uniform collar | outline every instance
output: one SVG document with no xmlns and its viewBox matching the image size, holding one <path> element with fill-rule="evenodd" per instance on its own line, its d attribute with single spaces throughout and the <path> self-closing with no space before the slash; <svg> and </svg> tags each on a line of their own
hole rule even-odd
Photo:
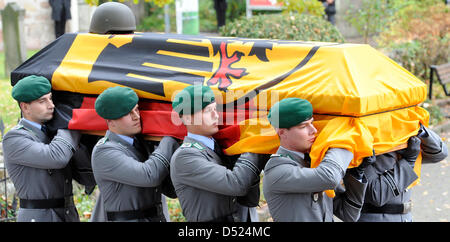
<svg viewBox="0 0 450 242">
<path fill-rule="evenodd" d="M 307 167 L 311 166 L 305 161 L 305 154 L 301 152 L 295 151 L 290 150 L 280 146 L 277 152 L 277 154 L 285 155 L 289 157 L 291 159 L 297 162 L 303 166 L 303 167 Z"/>
<path fill-rule="evenodd" d="M 104 137 L 106 137 L 111 140 L 119 143 L 125 145 L 133 147 L 133 141 L 129 142 L 121 136 L 124 136 L 115 133 L 109 130 L 108 129 Z"/>
<path fill-rule="evenodd" d="M 295 151 L 290 150 L 285 148 L 282 146 L 280 146 L 279 149 L 280 150 L 284 153 L 289 153 L 291 156 L 292 154 L 299 157 L 303 160 L 305 159 L 305 154 L 301 152 Z"/>
<path fill-rule="evenodd" d="M 134 141 L 134 139 L 128 136 L 117 134 L 116 135 L 118 136 L 128 143 L 128 144 L 133 145 Z"/>
<path fill-rule="evenodd" d="M 214 144 L 215 140 L 212 138 L 207 137 L 202 135 L 199 135 L 187 132 L 187 137 L 188 137 L 202 143 L 203 144 L 212 150 L 214 150 L 215 145 Z"/>
<path fill-rule="evenodd" d="M 30 125 L 38 129 L 39 130 L 41 130 L 42 125 L 38 123 L 31 121 L 25 118 L 22 118 L 23 122 L 24 121 Z"/>
</svg>

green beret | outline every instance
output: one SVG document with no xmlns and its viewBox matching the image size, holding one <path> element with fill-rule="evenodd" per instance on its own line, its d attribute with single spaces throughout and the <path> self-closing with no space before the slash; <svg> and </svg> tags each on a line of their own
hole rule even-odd
<svg viewBox="0 0 450 242">
<path fill-rule="evenodd" d="M 19 102 L 30 102 L 35 100 L 51 92 L 51 85 L 48 79 L 42 76 L 30 75 L 18 81 L 12 89 L 12 97 Z"/>
<path fill-rule="evenodd" d="M 105 119 L 113 120 L 118 119 L 131 112 L 131 111 L 137 104 L 139 99 L 135 91 L 130 88 L 117 86 L 115 87 L 111 87 L 102 92 L 97 98 L 95 102 L 95 109 L 98 115 Z"/>
<path fill-rule="evenodd" d="M 310 102 L 306 100 L 298 98 L 286 98 L 276 103 L 270 110 L 268 115 L 268 119 L 272 126 L 276 128 L 289 128 L 297 125 L 307 120 L 311 119 L 313 114 L 313 110 L 312 106 Z"/>
<path fill-rule="evenodd" d="M 215 102 L 215 97 L 213 92 L 209 86 L 193 85 L 185 88 L 180 92 L 176 95 L 172 103 L 172 108 L 173 106 L 174 111 L 181 115 L 186 114 L 193 114 L 204 109 L 208 105 Z"/>
</svg>

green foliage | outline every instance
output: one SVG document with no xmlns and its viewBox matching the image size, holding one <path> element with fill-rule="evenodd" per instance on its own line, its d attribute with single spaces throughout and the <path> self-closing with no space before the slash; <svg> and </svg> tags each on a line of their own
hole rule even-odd
<svg viewBox="0 0 450 242">
<path fill-rule="evenodd" d="M 423 80 L 428 80 L 430 65 L 450 62 L 450 8 L 440 1 L 432 0 L 419 1 L 409 0 L 399 0 L 394 2 L 395 7 L 397 11 L 390 19 L 389 28 L 382 32 L 377 39 L 378 45 L 390 53 L 390 57 L 399 63 L 404 67 Z"/>
<path fill-rule="evenodd" d="M 3 51 L 0 54 L 0 115 L 4 123 L 5 127 L 5 133 L 15 126 L 20 117 L 20 110 L 17 102 L 12 98 L 11 94 L 12 88 L 9 77 L 5 77 L 4 72 L 5 64 L 4 66 L 5 56 Z M 32 50 L 27 52 L 29 58 L 30 57 L 35 54 L 38 50 Z M 0 141 L 3 139 L 0 135 Z"/>
<path fill-rule="evenodd" d="M 164 12 L 164 8 L 156 5 L 152 3 L 148 3 L 146 6 L 149 12 L 149 16 L 143 19 L 137 27 L 137 31 L 146 32 L 165 32 Z M 213 1 L 209 0 L 199 0 L 199 26 L 201 32 L 217 32 L 216 14 L 213 6 Z M 176 15 L 175 4 L 169 4 L 170 28 L 172 32 L 176 32 Z"/>
<path fill-rule="evenodd" d="M 5 197 L 2 194 L 0 197 L 0 219 L 14 218 L 16 216 L 16 212 L 13 208 L 10 201 L 6 201 Z"/>
<path fill-rule="evenodd" d="M 141 20 L 141 22 L 137 27 L 136 25 L 137 31 L 144 32 L 164 32 L 165 30 L 164 9 L 163 7 L 159 7 L 155 5 L 152 3 L 147 3 L 145 7 L 148 8 L 149 14 L 149 16 Z M 170 19 L 173 21 L 170 21 L 170 27 L 171 31 L 176 30 L 175 11 L 175 5 L 170 3 L 169 8 L 169 13 Z"/>
<path fill-rule="evenodd" d="M 199 0 L 199 22 L 200 32 L 215 32 L 217 31 L 217 27 L 216 14 L 214 7 L 214 2 L 211 0 Z"/>
<path fill-rule="evenodd" d="M 228 0 L 227 3 L 227 17 L 226 21 L 232 21 L 242 16 L 246 15 L 246 1 L 244 0 Z"/>
<path fill-rule="evenodd" d="M 91 195 L 84 194 L 84 186 L 79 184 L 75 181 L 72 182 L 73 186 L 73 192 L 74 202 L 78 212 L 80 219 L 81 222 L 88 222 L 96 202 L 96 200 L 95 196 L 96 192 L 95 190 L 99 190 L 97 186 L 94 191 Z"/>
<path fill-rule="evenodd" d="M 430 100 L 427 100 L 427 101 L 423 103 L 423 107 L 428 111 L 430 116 L 429 123 L 429 124 L 433 126 L 438 124 L 445 120 L 445 116 L 442 111 L 438 105 L 432 105 Z"/>
<path fill-rule="evenodd" d="M 165 198 L 167 199 L 168 205 L 169 215 L 172 222 L 185 222 L 186 220 L 182 213 L 181 205 L 180 204 L 178 199 Z"/>
<path fill-rule="evenodd" d="M 251 38 L 281 39 L 286 40 L 319 41 L 324 42 L 344 42 L 344 39 L 340 32 L 331 24 L 323 18 L 306 14 L 294 14 L 290 15 L 284 14 L 268 14 L 266 15 L 258 15 L 248 19 L 244 16 L 232 22 L 228 23 L 220 29 L 220 34 L 224 36 Z"/>
<path fill-rule="evenodd" d="M 308 13 L 312 15 L 319 16 L 323 16 L 325 12 L 323 11 L 325 10 L 321 2 L 317 0 L 278 0 L 278 2 L 282 3 L 284 7 L 284 8 L 283 12 L 288 13 Z"/>
<path fill-rule="evenodd" d="M 11 97 L 11 93 L 12 87 L 10 83 L 9 79 L 4 79 L 0 80 L 0 115 L 4 123 L 5 127 L 4 134 L 17 124 L 17 122 L 20 117 L 20 110 L 16 101 Z M 2 138 L 0 135 L 0 140 L 1 142 Z"/>
<path fill-rule="evenodd" d="M 389 3 L 389 0 L 363 0 L 361 6 L 358 8 L 351 4 L 349 4 L 350 8 L 347 12 L 345 18 L 364 38 L 364 43 L 367 43 L 369 36 L 376 34 L 384 30 L 389 20 L 393 13 L 393 9 Z"/>
<path fill-rule="evenodd" d="M 97 6 L 105 2 L 127 2 L 131 0 L 128 0 L 91 0 L 86 0 L 84 1 L 90 5 L 94 5 Z M 147 2 L 151 2 L 155 4 L 160 7 L 162 7 L 166 4 L 169 4 L 173 2 L 175 0 L 141 0 Z M 132 0 L 134 4 L 138 4 L 140 0 Z"/>
</svg>

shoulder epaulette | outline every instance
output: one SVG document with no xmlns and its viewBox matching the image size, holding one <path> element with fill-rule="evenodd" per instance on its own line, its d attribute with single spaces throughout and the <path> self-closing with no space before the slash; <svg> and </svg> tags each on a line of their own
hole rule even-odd
<svg viewBox="0 0 450 242">
<path fill-rule="evenodd" d="M 97 143 L 96 146 L 101 145 L 105 143 L 107 143 L 105 142 L 109 139 L 106 137 L 101 138 Z"/>
<path fill-rule="evenodd" d="M 183 144 L 179 147 L 183 148 L 188 147 L 192 147 L 192 143 L 185 142 L 187 143 L 181 143 Z"/>
<path fill-rule="evenodd" d="M 14 129 L 18 129 L 16 130 L 20 129 L 24 129 L 24 126 L 20 124 L 17 125 L 12 128 Z"/>
<path fill-rule="evenodd" d="M 198 143 L 196 141 L 195 144 L 194 142 L 192 146 L 200 150 L 201 150 L 205 149 Z"/>
<path fill-rule="evenodd" d="M 271 158 L 275 157 L 273 158 L 277 157 L 281 157 L 288 158 L 292 160 L 295 160 L 288 154 L 273 154 L 272 153 Z"/>
<path fill-rule="evenodd" d="M 180 147 L 181 148 L 186 148 L 193 147 L 199 150 L 204 150 L 204 146 L 203 148 L 199 143 L 195 142 L 195 143 L 184 142 Z"/>
</svg>

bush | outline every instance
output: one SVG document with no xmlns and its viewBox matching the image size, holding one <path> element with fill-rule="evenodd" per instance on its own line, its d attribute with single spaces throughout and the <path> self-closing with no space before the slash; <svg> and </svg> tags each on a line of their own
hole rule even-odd
<svg viewBox="0 0 450 242">
<path fill-rule="evenodd" d="M 150 13 L 148 17 L 144 18 L 141 22 L 137 27 L 137 30 L 143 32 L 164 32 L 165 30 L 164 7 L 160 7 L 153 3 L 147 3 L 146 7 Z M 216 14 L 214 8 L 213 1 L 205 1 L 199 0 L 199 28 L 200 32 L 217 32 L 217 27 Z M 169 4 L 170 28 L 171 32 L 176 32 L 176 13 L 175 4 Z"/>
<path fill-rule="evenodd" d="M 323 18 L 306 14 L 294 14 L 290 15 L 284 14 L 266 14 L 254 16 L 249 19 L 242 17 L 232 22 L 228 23 L 220 29 L 220 35 L 224 36 L 248 38 L 280 39 L 285 40 L 318 41 L 325 42 L 344 42 L 344 39 L 341 33 L 331 24 Z"/>
<path fill-rule="evenodd" d="M 361 6 L 357 7 L 349 3 L 349 8 L 346 13 L 344 18 L 351 24 L 364 39 L 364 43 L 368 43 L 369 36 L 380 33 L 386 26 L 394 10 L 389 1 L 390 0 L 362 0 Z"/>
<path fill-rule="evenodd" d="M 422 107 L 426 109 L 429 113 L 430 117 L 429 122 L 429 124 L 433 126 L 436 125 L 440 124 L 445 118 L 444 114 L 438 105 L 433 105 L 431 101 L 429 100 L 425 101 L 427 102 L 422 103 Z"/>
<path fill-rule="evenodd" d="M 378 44 L 389 52 L 389 56 L 404 67 L 423 80 L 427 80 L 429 76 L 429 71 L 430 65 L 449 62 L 450 46 L 450 8 L 440 1 L 430 0 L 425 1 L 412 1 L 412 3 L 404 5 L 397 11 L 393 17 L 389 28 L 382 32 L 377 40 Z"/>
<path fill-rule="evenodd" d="M 312 15 L 319 16 L 323 16 L 325 13 L 325 9 L 321 1 L 315 0 L 278 0 L 277 2 L 281 3 L 284 7 L 282 12 L 289 13 L 296 12 L 300 14 L 303 13 L 308 13 Z"/>
</svg>

